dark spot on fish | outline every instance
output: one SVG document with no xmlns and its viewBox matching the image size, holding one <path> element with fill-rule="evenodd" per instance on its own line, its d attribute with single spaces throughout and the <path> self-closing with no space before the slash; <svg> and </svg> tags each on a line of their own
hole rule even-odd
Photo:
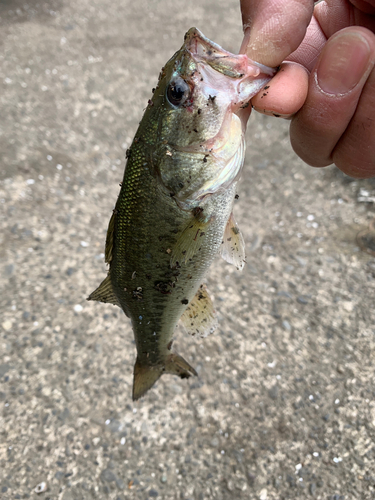
<svg viewBox="0 0 375 500">
<path fill-rule="evenodd" d="M 214 102 L 216 98 L 216 96 L 212 96 L 210 94 L 208 100 L 212 102 Z"/>
<path fill-rule="evenodd" d="M 131 148 L 128 148 L 126 151 L 125 156 L 127 160 L 130 156 L 131 154 Z"/>
<path fill-rule="evenodd" d="M 181 190 L 184 186 L 185 185 L 181 182 L 179 182 L 178 186 L 179 186 Z"/>
<path fill-rule="evenodd" d="M 204 236 L 206 233 L 205 232 L 201 232 L 200 235 L 200 236 Z"/>
<path fill-rule="evenodd" d="M 173 229 L 172 232 L 174 234 L 176 234 L 180 231 L 177 229 Z"/>
<path fill-rule="evenodd" d="M 148 280 L 151 280 L 152 276 L 149 274 L 147 274 L 145 275 Z"/>
<path fill-rule="evenodd" d="M 140 137 L 135 137 L 134 139 L 134 143 L 139 143 L 141 139 Z"/>
<path fill-rule="evenodd" d="M 181 379 L 185 379 L 190 377 L 190 374 L 186 373 L 183 373 L 179 374 L 179 375 Z"/>
<path fill-rule="evenodd" d="M 148 102 L 148 104 L 151 108 L 154 104 L 153 101 L 149 99 Z"/>
<path fill-rule="evenodd" d="M 203 81 L 203 77 L 201 77 L 200 81 Z"/>
<path fill-rule="evenodd" d="M 238 227 L 234 226 L 231 228 L 232 232 L 236 235 L 239 234 L 240 231 L 239 231 Z"/>
<path fill-rule="evenodd" d="M 226 239 L 228 240 L 226 241 L 231 241 L 231 237 L 230 237 Z"/>
<path fill-rule="evenodd" d="M 250 104 L 248 101 L 247 103 L 246 103 L 240 107 L 243 109 L 247 108 Z"/>
<path fill-rule="evenodd" d="M 184 298 L 186 299 L 182 299 L 181 302 L 182 304 L 187 305 L 189 301 L 187 300 L 189 299 Z"/>
<path fill-rule="evenodd" d="M 270 88 L 270 86 L 268 85 L 264 87 L 264 90 L 266 90 Z"/>
<path fill-rule="evenodd" d="M 172 340 L 168 343 L 167 348 L 169 350 L 171 350 L 173 344 L 173 340 Z"/>
<path fill-rule="evenodd" d="M 169 194 L 170 197 L 174 197 L 175 195 L 175 193 L 171 192 Z"/>
<path fill-rule="evenodd" d="M 120 182 L 119 185 L 121 188 L 123 183 L 121 182 Z"/>
<path fill-rule="evenodd" d="M 202 110 L 199 108 L 197 111 L 198 115 L 200 115 Z"/>
<path fill-rule="evenodd" d="M 152 88 L 152 93 L 154 93 L 156 89 L 154 88 Z"/>
<path fill-rule="evenodd" d="M 203 211 L 203 208 L 198 206 L 198 207 L 193 208 L 192 213 L 194 217 L 196 217 L 200 215 Z M 191 227 L 193 227 L 192 225 Z"/>
<path fill-rule="evenodd" d="M 170 285 L 170 283 L 160 282 L 156 282 L 154 286 L 155 289 L 161 293 L 167 295 L 167 294 L 171 294 Z"/>
<path fill-rule="evenodd" d="M 239 195 L 237 193 L 235 196 L 236 201 L 237 200 L 239 199 Z"/>
<path fill-rule="evenodd" d="M 117 214 L 118 212 L 119 211 L 115 208 L 114 210 L 113 208 L 113 214 Z"/>
<path fill-rule="evenodd" d="M 198 130 L 195 128 L 192 130 L 196 133 L 198 133 Z"/>
<path fill-rule="evenodd" d="M 142 300 L 143 298 L 143 291 L 142 287 L 138 287 L 131 293 L 133 294 L 133 298 L 137 300 Z"/>
</svg>

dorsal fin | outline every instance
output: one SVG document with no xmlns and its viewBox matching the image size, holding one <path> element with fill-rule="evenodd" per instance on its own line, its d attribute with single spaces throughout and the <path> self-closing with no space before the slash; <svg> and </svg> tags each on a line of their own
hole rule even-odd
<svg viewBox="0 0 375 500">
<path fill-rule="evenodd" d="M 233 264 L 238 268 L 236 269 L 242 270 L 246 262 L 245 257 L 245 246 L 243 237 L 241 232 L 234 217 L 232 212 L 229 218 L 224 232 L 221 255 L 224 260 L 231 264 Z"/>
<path fill-rule="evenodd" d="M 113 287 L 111 282 L 110 273 L 107 276 L 97 289 L 93 291 L 87 299 L 88 300 L 94 300 L 106 303 L 110 303 L 121 307 L 119 302 L 113 290 Z"/>
<path fill-rule="evenodd" d="M 201 337 L 205 337 L 214 332 L 217 327 L 217 321 L 212 301 L 205 286 L 201 285 L 196 294 L 187 307 L 181 318 L 182 323 L 186 330 L 193 336 L 197 335 Z"/>
</svg>

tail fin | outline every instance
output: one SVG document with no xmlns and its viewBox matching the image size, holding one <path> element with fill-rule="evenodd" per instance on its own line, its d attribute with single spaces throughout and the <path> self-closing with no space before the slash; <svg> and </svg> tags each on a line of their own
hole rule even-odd
<svg viewBox="0 0 375 500">
<path fill-rule="evenodd" d="M 189 365 L 181 356 L 175 353 L 171 353 L 166 360 L 165 365 L 160 365 L 154 366 L 141 363 L 137 357 L 134 369 L 133 392 L 132 396 L 134 401 L 141 397 L 153 386 L 163 373 L 168 373 L 178 375 L 181 379 L 188 378 L 192 375 L 198 376 L 194 368 Z"/>
</svg>

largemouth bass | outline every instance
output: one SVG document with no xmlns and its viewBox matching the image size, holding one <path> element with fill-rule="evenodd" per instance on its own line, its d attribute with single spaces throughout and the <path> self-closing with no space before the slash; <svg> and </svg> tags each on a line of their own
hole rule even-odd
<svg viewBox="0 0 375 500">
<path fill-rule="evenodd" d="M 232 209 L 238 179 L 243 165 L 245 146 L 244 136 L 249 110 L 249 100 L 274 76 L 275 70 L 249 60 L 247 56 L 231 54 L 209 40 L 195 27 L 186 33 L 183 45 L 161 70 L 157 86 L 154 90 L 127 156 L 127 162 L 122 185 L 109 225 L 106 240 L 105 259 L 109 266 L 108 275 L 88 299 L 111 303 L 121 307 L 132 323 L 137 351 L 137 357 L 134 368 L 133 400 L 140 398 L 165 373 L 175 374 L 184 379 L 197 374 L 193 367 L 172 349 L 172 339 L 177 323 L 181 318 L 189 333 L 205 336 L 216 328 L 216 321 L 212 303 L 205 288 L 201 285 L 202 279 L 220 249 L 224 259 L 242 269 L 245 259 L 244 242 L 233 216 Z"/>
</svg>

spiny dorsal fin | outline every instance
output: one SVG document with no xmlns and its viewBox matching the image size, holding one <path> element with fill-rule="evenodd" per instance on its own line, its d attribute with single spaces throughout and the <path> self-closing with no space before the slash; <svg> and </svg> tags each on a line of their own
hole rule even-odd
<svg viewBox="0 0 375 500">
<path fill-rule="evenodd" d="M 186 330 L 192 335 L 197 335 L 201 337 L 206 337 L 215 331 L 217 327 L 217 321 L 212 301 L 205 286 L 201 285 L 196 294 L 187 307 L 181 318 L 182 323 Z"/>
<path fill-rule="evenodd" d="M 114 293 L 113 288 L 110 277 L 110 273 L 107 276 L 97 289 L 91 293 L 87 300 L 94 300 L 106 303 L 109 303 L 120 306 L 120 304 L 115 294 Z"/>
<path fill-rule="evenodd" d="M 178 238 L 174 248 L 173 247 L 170 264 L 172 268 L 178 263 L 185 263 L 195 255 L 199 250 L 203 242 L 203 237 L 204 239 L 212 219 L 205 220 L 203 213 L 199 207 L 198 208 L 197 214 L 193 216 Z"/>
<path fill-rule="evenodd" d="M 112 260 L 113 238 L 114 233 L 115 217 L 115 212 L 114 210 L 110 219 L 107 231 L 105 249 L 105 262 L 109 264 Z"/>
<path fill-rule="evenodd" d="M 243 237 L 241 232 L 234 218 L 233 213 L 231 213 L 226 226 L 224 233 L 221 254 L 222 258 L 229 263 L 235 265 L 239 271 L 243 269 L 246 261 L 245 258 L 245 246 Z"/>
</svg>

